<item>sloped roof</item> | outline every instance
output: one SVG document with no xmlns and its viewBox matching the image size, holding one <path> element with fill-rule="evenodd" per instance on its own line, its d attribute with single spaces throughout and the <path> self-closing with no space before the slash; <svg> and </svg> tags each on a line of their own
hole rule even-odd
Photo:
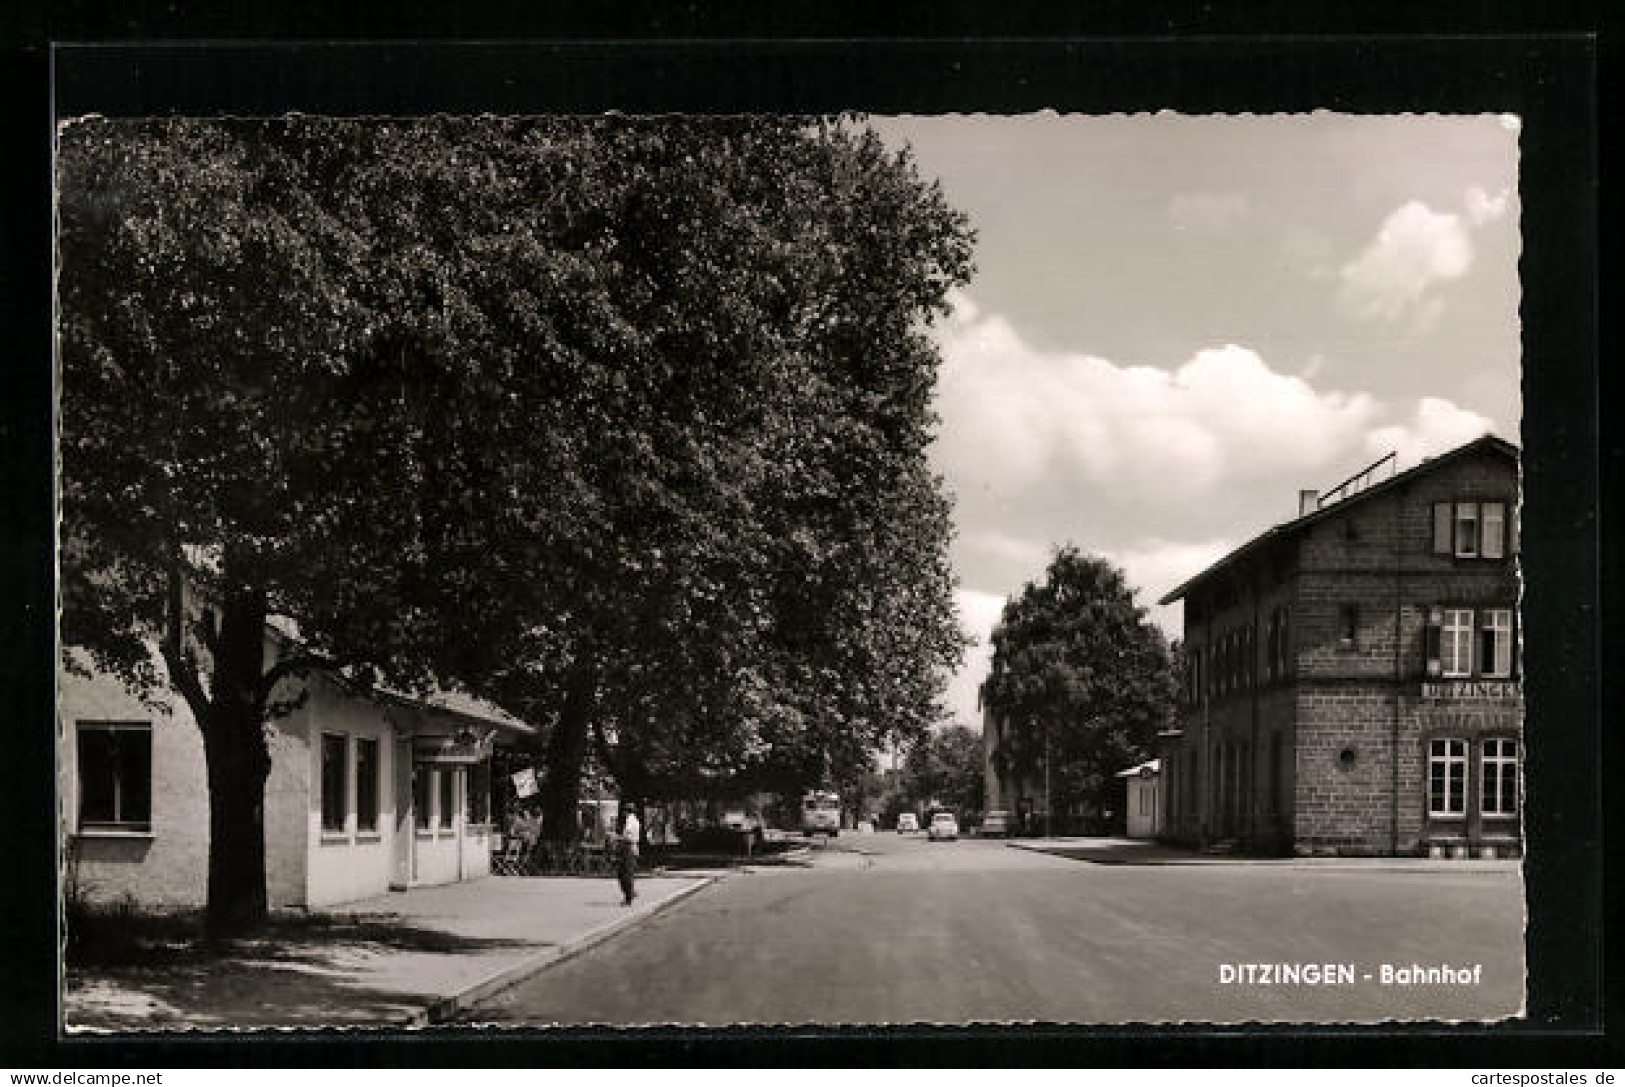
<svg viewBox="0 0 1625 1087">
<path fill-rule="evenodd" d="M 1370 486 L 1344 499 L 1289 521 L 1278 524 L 1248 541 L 1160 598 L 1158 603 L 1165 606 L 1187 595 L 1193 587 L 1268 543 L 1289 538 L 1329 517 L 1340 514 L 1369 499 L 1389 491 L 1457 460 L 1486 449 L 1501 453 L 1515 460 L 1521 455 L 1518 447 L 1492 434 L 1486 434 L 1481 437 Z"/>
<path fill-rule="evenodd" d="M 1122 777 L 1139 777 L 1145 772 L 1153 774 L 1160 772 L 1161 759 L 1152 759 L 1129 768 L 1118 772 L 1113 776 Z"/>
<path fill-rule="evenodd" d="M 470 721 L 497 726 L 512 731 L 531 733 L 536 731 L 535 727 L 513 716 L 494 704 L 458 689 L 440 686 L 425 694 L 416 695 L 378 683 L 370 689 L 370 693 L 410 707 L 447 713 Z M 282 614 L 267 617 L 267 626 L 284 640 L 297 644 L 302 642 L 296 621 Z M 353 686 L 334 670 L 328 669 L 330 674 L 348 687 Z"/>
</svg>

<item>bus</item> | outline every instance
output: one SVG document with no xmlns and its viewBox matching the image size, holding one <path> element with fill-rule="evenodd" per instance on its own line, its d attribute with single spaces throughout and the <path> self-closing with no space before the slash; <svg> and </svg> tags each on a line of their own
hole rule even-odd
<svg viewBox="0 0 1625 1087">
<path fill-rule="evenodd" d="M 801 823 L 803 836 L 809 836 L 820 833 L 833 837 L 838 836 L 840 824 L 840 803 L 838 795 L 832 791 L 816 790 L 805 793 L 802 803 Z"/>
</svg>

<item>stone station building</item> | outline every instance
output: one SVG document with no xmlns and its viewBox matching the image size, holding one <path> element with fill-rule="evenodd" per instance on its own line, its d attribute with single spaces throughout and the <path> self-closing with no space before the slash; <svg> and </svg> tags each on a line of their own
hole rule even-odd
<svg viewBox="0 0 1625 1087">
<path fill-rule="evenodd" d="M 1521 849 L 1523 710 L 1520 680 L 1518 542 L 1519 450 L 1488 435 L 1397 474 L 1389 457 L 1323 494 L 1300 491 L 1298 516 L 1263 533 L 1164 596 L 1163 604 L 1183 599 L 1186 670 L 1179 722 L 1162 735 L 1163 837 L 1176 843 L 1265 854 L 1507 856 Z"/>
</svg>

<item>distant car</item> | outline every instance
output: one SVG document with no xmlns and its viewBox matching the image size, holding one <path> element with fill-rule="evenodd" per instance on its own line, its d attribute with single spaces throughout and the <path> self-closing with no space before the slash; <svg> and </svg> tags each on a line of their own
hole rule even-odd
<svg viewBox="0 0 1625 1087">
<path fill-rule="evenodd" d="M 1007 837 L 1011 831 L 1011 820 L 1008 812 L 1002 811 L 992 811 L 987 813 L 983 820 L 979 833 L 984 837 Z"/>
<path fill-rule="evenodd" d="M 938 812 L 932 816 L 928 829 L 928 840 L 957 840 L 959 829 L 955 816 L 948 812 Z"/>
<path fill-rule="evenodd" d="M 898 816 L 897 821 L 896 829 L 898 833 L 911 833 L 918 832 L 919 828 L 918 820 L 915 814 L 911 813 L 903 813 Z"/>
</svg>

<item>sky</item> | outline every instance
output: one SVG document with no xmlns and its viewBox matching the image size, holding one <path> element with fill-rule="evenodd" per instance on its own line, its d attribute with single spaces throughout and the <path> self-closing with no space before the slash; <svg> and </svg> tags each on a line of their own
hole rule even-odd
<svg viewBox="0 0 1625 1087">
<path fill-rule="evenodd" d="M 1508 116 L 1355 116 L 1324 113 L 1279 116 L 1047 115 L 872 118 L 870 123 L 892 147 L 910 147 L 921 175 L 936 180 L 977 232 L 976 274 L 933 330 L 943 358 L 935 403 L 941 422 L 932 460 L 954 496 L 956 535 L 952 551 L 961 624 L 977 642 L 948 686 L 950 721 L 979 727 L 975 690 L 988 671 L 988 635 L 1007 597 L 1042 576 L 1054 548 L 1067 542 L 1122 566 L 1151 618 L 1173 638 L 1180 634 L 1180 606 L 1156 607 L 1156 599 L 1251 537 L 1295 515 L 1299 488 L 1327 489 L 1392 450 L 1401 469 L 1488 432 L 1518 443 L 1520 415 L 1518 121 Z"/>
</svg>

